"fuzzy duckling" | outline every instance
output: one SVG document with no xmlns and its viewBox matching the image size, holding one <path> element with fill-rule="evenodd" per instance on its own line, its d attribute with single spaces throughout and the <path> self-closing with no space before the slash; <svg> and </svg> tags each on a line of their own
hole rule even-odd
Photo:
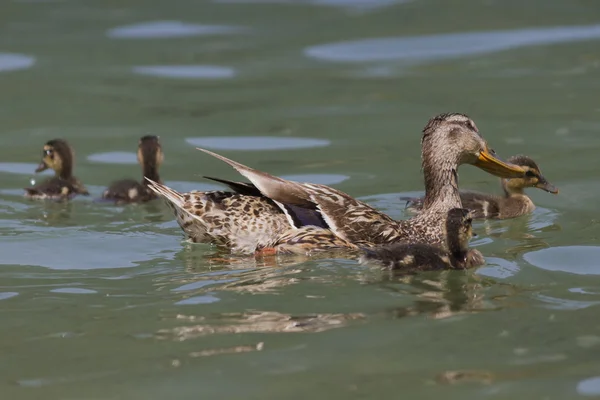
<svg viewBox="0 0 600 400">
<path fill-rule="evenodd" d="M 78 194 L 87 196 L 89 193 L 82 183 L 73 175 L 74 157 L 73 151 L 69 144 L 64 139 L 54 139 L 49 141 L 44 145 L 42 155 L 42 160 L 34 172 L 38 173 L 50 168 L 55 171 L 55 176 L 29 188 L 25 188 L 25 197 L 33 199 L 47 199 L 66 200 L 71 198 Z"/>
<path fill-rule="evenodd" d="M 102 198 L 114 201 L 118 204 L 129 203 L 140 203 L 149 201 L 156 198 L 155 193 L 147 188 L 148 182 L 144 177 L 160 182 L 158 170 L 164 159 L 164 155 L 157 136 L 148 135 L 140 138 L 137 153 L 137 159 L 143 170 L 143 176 L 141 181 L 137 181 L 133 179 L 125 179 L 114 182 L 102 193 Z"/>
<path fill-rule="evenodd" d="M 475 267 L 486 263 L 483 255 L 477 250 L 469 248 L 469 241 L 474 235 L 472 229 L 472 214 L 468 209 L 460 208 L 449 209 L 445 223 L 446 239 L 446 249 L 434 245 L 422 243 L 411 244 L 401 243 L 369 249 L 363 249 L 363 254 L 360 258 L 360 263 L 376 262 L 392 270 L 402 270 L 407 272 L 449 269 L 463 269 Z"/>
<path fill-rule="evenodd" d="M 506 219 L 518 217 L 533 212 L 535 206 L 531 199 L 524 193 L 524 189 L 530 187 L 538 188 L 553 194 L 558 194 L 560 190 L 546 180 L 537 164 L 529 157 L 522 155 L 518 155 L 509 158 L 507 162 L 523 167 L 526 171 L 525 176 L 521 178 L 506 179 L 502 178 L 501 183 L 504 192 L 504 196 L 483 193 L 470 191 L 460 191 L 462 206 L 473 211 L 473 219 Z M 413 213 L 417 213 L 421 210 L 423 202 L 423 198 L 406 198 L 404 197 L 400 199 L 407 200 L 406 209 Z"/>
</svg>

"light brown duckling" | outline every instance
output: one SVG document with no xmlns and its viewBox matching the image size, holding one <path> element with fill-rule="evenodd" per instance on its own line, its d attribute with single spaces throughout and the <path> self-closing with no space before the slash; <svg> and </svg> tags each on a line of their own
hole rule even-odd
<svg viewBox="0 0 600 400">
<path fill-rule="evenodd" d="M 460 191 L 462 206 L 473 211 L 473 219 L 506 219 L 518 217 L 533 212 L 535 206 L 531 199 L 524 193 L 524 189 L 530 187 L 538 188 L 553 194 L 558 194 L 560 190 L 546 180 L 537 164 L 529 157 L 522 155 L 519 155 L 508 158 L 507 162 L 523 167 L 526 170 L 525 177 L 508 179 L 502 178 L 501 183 L 504 192 L 504 196 L 483 193 L 471 191 Z M 406 208 L 413 213 L 417 213 L 421 210 L 423 202 L 423 198 L 406 198 L 404 197 L 400 199 L 407 200 Z"/>
<path fill-rule="evenodd" d="M 413 271 L 439 270 L 446 269 L 463 269 L 475 267 L 486 263 L 483 255 L 477 250 L 469 248 L 469 241 L 474 235 L 472 229 L 472 214 L 468 209 L 460 208 L 449 209 L 445 223 L 446 239 L 446 248 L 425 243 L 401 243 L 363 250 L 364 254 L 359 258 L 362 263 L 374 262 L 392 270 Z"/>
<path fill-rule="evenodd" d="M 126 179 L 113 182 L 102 194 L 102 199 L 113 200 L 118 204 L 129 203 L 140 203 L 149 201 L 157 197 L 153 191 L 148 189 L 148 182 L 144 177 L 160 182 L 158 170 L 164 159 L 164 155 L 157 136 L 148 135 L 140 138 L 137 153 L 138 162 L 142 166 L 143 176 L 141 181 L 137 181 L 133 179 Z"/>
<path fill-rule="evenodd" d="M 77 178 L 73 176 L 74 156 L 73 150 L 65 140 L 61 139 L 54 139 L 47 142 L 43 147 L 42 160 L 34 172 L 38 173 L 50 168 L 55 171 L 55 176 L 44 181 L 34 186 L 25 189 L 25 197 L 33 199 L 53 199 L 64 200 L 69 199 L 79 194 L 84 195 L 89 195 L 89 193 L 82 183 Z"/>
</svg>

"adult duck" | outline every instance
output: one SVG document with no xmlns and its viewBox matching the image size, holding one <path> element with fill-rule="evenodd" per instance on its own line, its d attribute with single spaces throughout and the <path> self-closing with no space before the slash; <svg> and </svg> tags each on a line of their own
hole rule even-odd
<svg viewBox="0 0 600 400">
<path fill-rule="evenodd" d="M 451 208 L 461 208 L 457 169 L 462 164 L 471 164 L 499 177 L 512 178 L 522 177 L 526 172 L 523 168 L 500 160 L 482 137 L 473 121 L 465 114 L 449 113 L 433 117 L 423 129 L 422 144 L 422 163 L 426 192 L 422 212 L 414 218 L 398 221 L 345 193 L 324 185 L 290 181 L 256 170 L 204 149 L 198 149 L 227 163 L 248 179 L 250 183 L 205 177 L 229 185 L 232 191 L 218 191 L 179 193 L 159 183 L 150 180 L 149 188 L 163 197 L 172 209 L 181 228 L 192 242 L 210 243 L 226 247 L 233 253 L 250 254 L 254 252 L 269 253 L 308 253 L 319 250 L 354 249 L 358 246 L 369 247 L 401 241 L 413 243 L 420 242 L 444 245 L 444 231 L 442 222 Z"/>
</svg>

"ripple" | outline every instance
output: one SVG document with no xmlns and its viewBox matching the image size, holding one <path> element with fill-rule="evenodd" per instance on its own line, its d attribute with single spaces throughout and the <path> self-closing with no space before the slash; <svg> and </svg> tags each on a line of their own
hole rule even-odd
<svg viewBox="0 0 600 400">
<path fill-rule="evenodd" d="M 87 159 L 92 162 L 106 163 L 117 164 L 137 164 L 138 162 L 136 153 L 132 152 L 125 152 L 118 151 L 114 152 L 96 153 L 87 156 Z"/>
<path fill-rule="evenodd" d="M 38 266 L 55 270 L 83 270 L 136 267 L 140 262 L 151 260 L 157 257 L 163 258 L 172 258 L 173 254 L 165 254 L 170 250 L 179 248 L 180 237 L 157 234 L 148 234 L 143 232 L 133 233 L 107 234 L 96 232 L 65 230 L 53 232 L 54 236 L 25 239 L 21 236 L 5 238 L 0 244 L 0 252 L 3 256 L 0 260 L 0 265 L 25 265 Z M 68 249 L 68 253 L 60 252 L 55 249 Z M 63 234 L 60 238 L 55 236 Z"/>
<path fill-rule="evenodd" d="M 340 42 L 313 46 L 303 50 L 306 56 L 325 61 L 357 63 L 379 61 L 394 61 L 403 60 L 415 62 L 423 62 L 496 52 L 520 47 L 577 41 L 600 38 L 600 25 L 590 25 L 588 26 L 570 26 L 499 31 L 488 31 L 420 36 L 406 37 L 391 37 Z"/>
<path fill-rule="evenodd" d="M 600 377 L 593 377 L 580 381 L 577 385 L 577 391 L 580 395 L 589 396 L 600 396 Z"/>
<path fill-rule="evenodd" d="M 568 299 L 553 297 L 539 294 L 532 297 L 545 303 L 545 308 L 559 310 L 579 310 L 598 305 L 600 304 L 600 301 L 580 301 Z"/>
<path fill-rule="evenodd" d="M 516 275 L 520 271 L 520 267 L 517 263 L 511 262 L 500 258 L 492 257 L 485 257 L 487 265 L 477 269 L 476 274 L 485 276 L 493 278 L 504 279 Z"/>
<path fill-rule="evenodd" d="M 9 53 L 0 53 L 0 72 L 14 71 L 17 70 L 27 69 L 33 66 L 36 62 L 35 57 L 25 55 L 21 54 Z"/>
<path fill-rule="evenodd" d="M 305 183 L 312 183 L 316 184 L 329 185 L 338 184 L 347 180 L 350 176 L 335 174 L 299 174 L 297 175 L 287 175 L 281 176 L 282 178 L 293 181 Z"/>
<path fill-rule="evenodd" d="M 233 78 L 236 74 L 235 69 L 230 67 L 207 65 L 158 65 L 154 66 L 136 66 L 132 68 L 133 72 L 138 74 L 150 76 L 171 78 L 184 79 L 224 79 Z"/>
<path fill-rule="evenodd" d="M 249 151 L 260 150 L 299 149 L 302 148 L 322 147 L 329 146 L 331 142 L 323 139 L 303 138 L 279 137 L 267 137 L 253 136 L 251 137 L 243 136 L 237 137 L 209 137 L 187 138 L 186 142 L 194 146 L 212 149 L 223 150 L 245 150 Z"/>
<path fill-rule="evenodd" d="M 5 300 L 16 296 L 20 294 L 17 292 L 0 292 L 0 300 Z"/>
<path fill-rule="evenodd" d="M 212 0 L 216 3 L 227 4 L 284 4 L 291 5 L 306 4 L 324 6 L 366 10 L 364 9 L 373 9 L 385 7 L 397 4 L 407 3 L 413 0 L 303 0 L 226 0 Z"/>
<path fill-rule="evenodd" d="M 97 293 L 97 291 L 88 289 L 80 288 L 57 288 L 50 291 L 56 293 L 79 294 L 92 294 Z"/>
<path fill-rule="evenodd" d="M 227 25 L 215 25 L 193 24 L 185 23 L 181 21 L 154 21 L 117 27 L 108 30 L 106 34 L 109 38 L 130 39 L 176 38 L 207 35 L 230 34 L 237 33 L 247 30 L 244 28 Z"/>
<path fill-rule="evenodd" d="M 54 175 L 54 171 L 49 169 L 37 174 L 35 172 L 36 167 L 37 169 L 38 164 L 30 163 L 18 163 L 16 162 L 12 163 L 9 162 L 5 163 L 0 163 L 0 172 L 29 175 Z"/>
<path fill-rule="evenodd" d="M 208 295 L 201 295 L 203 296 L 198 296 L 192 297 L 176 302 L 175 305 L 186 305 L 207 304 L 214 303 L 220 301 L 220 299 L 214 296 Z"/>
<path fill-rule="evenodd" d="M 524 254 L 523 257 L 527 262 L 537 267 L 547 270 L 565 272 L 582 275 L 600 275 L 600 247 L 596 246 L 561 246 L 538 250 Z"/>
</svg>

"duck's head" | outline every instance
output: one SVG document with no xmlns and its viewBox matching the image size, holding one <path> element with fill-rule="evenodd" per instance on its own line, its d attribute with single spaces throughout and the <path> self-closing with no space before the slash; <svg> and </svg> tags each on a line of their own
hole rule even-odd
<svg viewBox="0 0 600 400">
<path fill-rule="evenodd" d="M 485 260 L 482 254 L 477 249 L 469 249 L 469 242 L 471 238 L 477 236 L 472 229 L 473 214 L 470 210 L 462 208 L 453 208 L 448 211 L 446 222 L 446 230 L 448 249 L 460 262 L 462 266 L 468 268 L 484 264 Z"/>
<path fill-rule="evenodd" d="M 529 157 L 522 155 L 519 155 L 508 158 L 508 162 L 526 169 L 525 177 L 509 179 L 502 179 L 502 183 L 504 190 L 508 193 L 522 193 L 524 188 L 531 187 L 538 188 L 553 194 L 559 194 L 559 189 L 546 180 L 537 164 Z"/>
<path fill-rule="evenodd" d="M 472 224 L 473 216 L 470 210 L 463 208 L 453 208 L 448 211 L 446 222 L 446 233 L 449 243 L 449 250 L 466 251 L 468 248 L 469 242 L 473 236 L 476 236 L 472 229 Z"/>
<path fill-rule="evenodd" d="M 42 153 L 42 159 L 35 171 L 37 173 L 41 172 L 49 168 L 53 169 L 57 175 L 63 178 L 69 178 L 72 172 L 74 155 L 72 149 L 66 141 L 62 139 L 54 139 L 49 141 L 44 145 Z"/>
<path fill-rule="evenodd" d="M 445 168 L 455 168 L 462 164 L 472 164 L 485 171 L 494 175 L 505 178 L 519 178 L 524 176 L 526 171 L 523 167 L 502 161 L 488 145 L 479 132 L 475 124 L 468 116 L 458 113 L 439 114 L 430 120 L 423 130 L 422 145 L 423 168 L 434 168 L 440 164 Z"/>
<path fill-rule="evenodd" d="M 137 153 L 137 158 L 144 171 L 144 175 L 156 181 L 155 176 L 158 172 L 158 168 L 162 163 L 164 159 L 164 155 L 160 144 L 158 136 L 148 135 L 140 138 Z"/>
</svg>

